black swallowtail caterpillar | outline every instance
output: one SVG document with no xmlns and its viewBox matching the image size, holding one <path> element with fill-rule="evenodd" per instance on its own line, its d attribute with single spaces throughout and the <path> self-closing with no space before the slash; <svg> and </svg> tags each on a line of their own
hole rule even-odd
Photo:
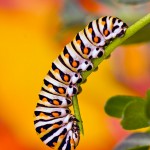
<svg viewBox="0 0 150 150">
<path fill-rule="evenodd" d="M 81 72 L 90 70 L 94 67 L 90 59 L 101 57 L 104 53 L 104 49 L 114 38 L 123 36 L 128 26 L 118 18 L 110 16 L 105 16 L 91 22 L 84 29 L 78 33 L 70 43 L 66 45 L 59 56 L 54 61 L 48 73 L 44 79 L 44 84 L 39 95 L 39 100 L 36 107 L 35 112 L 35 117 L 34 122 L 36 131 L 43 142 L 50 147 L 55 149 L 62 150 L 71 150 L 75 149 L 79 142 L 80 137 L 80 133 L 79 128 L 77 124 L 77 120 L 74 115 L 72 115 L 68 107 L 72 106 L 72 96 L 78 93 L 78 89 L 76 83 L 82 82 Z"/>
</svg>

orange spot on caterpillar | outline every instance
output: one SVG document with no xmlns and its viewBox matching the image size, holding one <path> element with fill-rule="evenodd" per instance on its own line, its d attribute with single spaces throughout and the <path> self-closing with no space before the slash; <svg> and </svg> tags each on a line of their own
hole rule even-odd
<svg viewBox="0 0 150 150">
<path fill-rule="evenodd" d="M 64 75 L 64 79 L 66 82 L 70 79 L 69 78 L 67 75 Z"/>
<path fill-rule="evenodd" d="M 68 53 L 64 55 L 66 56 L 64 57 L 69 58 L 69 54 Z"/>
<path fill-rule="evenodd" d="M 61 126 L 57 125 L 59 124 L 55 124 L 54 123 L 53 128 L 57 128 Z"/>
<path fill-rule="evenodd" d="M 83 51 L 84 54 L 88 54 L 89 51 L 87 47 L 85 47 Z"/>
<path fill-rule="evenodd" d="M 40 129 L 41 132 L 45 132 L 47 130 L 43 128 Z"/>
<path fill-rule="evenodd" d="M 77 40 L 77 43 L 80 44 L 81 44 L 81 40 Z"/>
<path fill-rule="evenodd" d="M 104 33 L 105 36 L 108 35 L 108 30 L 105 30 Z"/>
<path fill-rule="evenodd" d="M 52 114 L 54 117 L 58 117 L 59 115 L 60 114 L 56 112 L 52 112 Z"/>
<path fill-rule="evenodd" d="M 54 148 L 56 146 L 57 142 L 53 142 Z"/>
<path fill-rule="evenodd" d="M 91 34 L 93 30 L 94 29 L 90 28 L 88 30 Z"/>
<path fill-rule="evenodd" d="M 42 100 L 44 102 L 48 102 L 47 98 L 44 97 Z"/>
<path fill-rule="evenodd" d="M 70 141 L 71 144 L 74 144 L 74 140 L 72 138 Z"/>
<path fill-rule="evenodd" d="M 58 100 L 53 100 L 53 104 L 55 105 L 59 105 L 59 104 Z"/>
<path fill-rule="evenodd" d="M 40 113 L 39 116 L 42 117 L 49 117 L 43 113 Z"/>
<path fill-rule="evenodd" d="M 72 64 L 73 67 L 77 67 L 77 62 L 75 61 L 73 61 Z"/>
<path fill-rule="evenodd" d="M 57 69 L 53 70 L 56 72 L 54 73 L 59 73 L 59 70 Z"/>
<path fill-rule="evenodd" d="M 104 21 L 102 21 L 101 24 L 104 25 L 107 23 Z"/>
<path fill-rule="evenodd" d="M 94 42 L 98 43 L 97 42 L 99 41 L 99 39 L 96 35 L 94 38 Z"/>
<path fill-rule="evenodd" d="M 59 93 L 64 94 L 64 92 L 65 92 L 63 88 L 58 88 Z"/>
<path fill-rule="evenodd" d="M 49 83 L 48 88 L 52 88 L 53 87 L 51 83 L 50 85 Z"/>
<path fill-rule="evenodd" d="M 61 135 L 58 137 L 63 139 L 65 136 L 63 135 Z"/>
</svg>

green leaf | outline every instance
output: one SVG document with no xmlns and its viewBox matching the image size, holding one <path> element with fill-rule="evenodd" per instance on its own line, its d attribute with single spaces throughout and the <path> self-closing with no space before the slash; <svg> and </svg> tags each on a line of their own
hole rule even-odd
<svg viewBox="0 0 150 150">
<path fill-rule="evenodd" d="M 117 145 L 114 150 L 148 150 L 150 143 L 150 133 L 135 133 L 128 136 L 128 137 Z"/>
<path fill-rule="evenodd" d="M 137 100 L 137 101 L 142 99 L 138 97 L 128 96 L 124 96 L 118 95 L 120 96 L 115 96 L 110 98 L 106 103 L 104 108 L 106 113 L 109 115 L 114 117 L 121 118 L 125 108 L 130 102 Z"/>
<path fill-rule="evenodd" d="M 131 5 L 137 4 L 139 4 L 150 1 L 148 0 L 118 0 L 118 2 L 128 4 L 133 4 Z"/>
<path fill-rule="evenodd" d="M 145 110 L 145 106 L 146 102 L 142 99 L 141 100 L 130 102 L 126 108 L 125 108 L 123 117 L 121 123 L 123 128 L 127 130 L 131 130 L 136 129 L 147 127 L 149 126 L 149 121 L 147 117 L 146 118 Z"/>
<path fill-rule="evenodd" d="M 150 90 L 147 91 L 147 95 L 146 100 L 147 98 L 146 105 L 146 114 L 149 119 L 150 119 Z"/>
</svg>

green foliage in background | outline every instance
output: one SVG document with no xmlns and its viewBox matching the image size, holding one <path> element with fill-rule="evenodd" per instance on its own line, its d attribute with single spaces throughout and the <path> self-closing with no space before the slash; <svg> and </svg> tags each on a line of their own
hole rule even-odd
<svg viewBox="0 0 150 150">
<path fill-rule="evenodd" d="M 131 96 L 126 96 L 122 95 L 111 97 L 106 103 L 105 108 L 105 112 L 109 115 L 116 118 L 120 118 L 121 120 L 121 124 L 124 129 L 129 130 L 139 129 L 141 128 L 150 127 L 150 90 L 148 90 L 147 93 L 146 98 L 137 97 Z M 127 150 L 125 149 L 132 150 L 149 150 L 150 144 L 150 134 L 148 129 L 147 133 L 139 133 L 131 134 L 130 136 L 117 146 L 115 150 Z"/>
<path fill-rule="evenodd" d="M 147 101 L 149 100 L 145 100 L 139 97 L 129 96 L 113 96 L 115 97 L 111 97 L 106 103 L 105 108 L 105 112 L 109 115 L 114 117 L 121 118 L 121 124 L 123 128 L 127 130 L 132 130 L 147 127 L 150 125 L 149 122 L 150 121 L 147 116 L 146 112 L 149 114 L 150 108 L 149 111 L 146 111 L 147 109 L 148 106 L 146 105 L 148 104 Z"/>
<path fill-rule="evenodd" d="M 148 90 L 147 93 L 146 100 L 147 98 L 146 105 L 146 110 L 145 108 L 147 117 L 150 121 L 150 90 Z M 150 123 L 150 122 L 149 121 L 149 123 Z"/>
</svg>

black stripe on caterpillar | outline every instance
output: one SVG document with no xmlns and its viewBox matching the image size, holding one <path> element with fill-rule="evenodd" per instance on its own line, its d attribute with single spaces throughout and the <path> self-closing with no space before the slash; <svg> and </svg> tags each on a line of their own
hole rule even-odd
<svg viewBox="0 0 150 150">
<path fill-rule="evenodd" d="M 72 96 L 78 93 L 78 89 L 76 83 L 82 82 L 81 72 L 90 70 L 94 67 L 90 59 L 101 57 L 104 53 L 104 49 L 114 38 L 123 36 L 128 26 L 118 18 L 110 16 L 105 16 L 91 22 L 84 29 L 78 33 L 70 43 L 65 46 L 61 53 L 53 62 L 51 68 L 48 73 L 44 79 L 44 84 L 39 95 L 39 100 L 36 107 L 35 112 L 35 116 L 34 123 L 36 131 L 43 142 L 50 147 L 55 149 L 62 150 L 71 150 L 75 149 L 79 142 L 80 137 L 80 133 L 79 128 L 77 124 L 77 120 L 74 115 L 72 115 L 68 107 L 72 106 Z"/>
</svg>

